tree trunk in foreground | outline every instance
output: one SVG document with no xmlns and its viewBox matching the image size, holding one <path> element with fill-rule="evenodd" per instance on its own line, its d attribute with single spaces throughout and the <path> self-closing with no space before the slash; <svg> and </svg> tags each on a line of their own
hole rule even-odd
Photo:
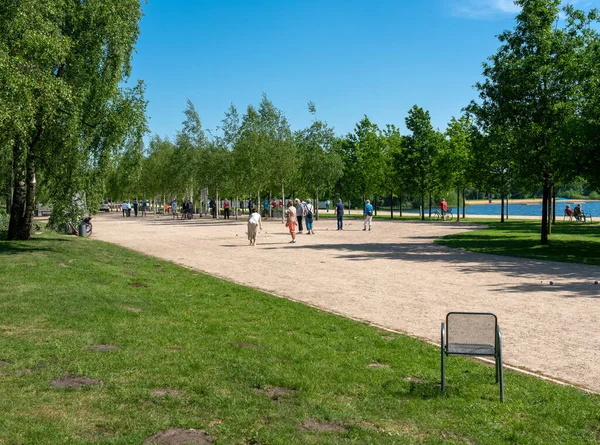
<svg viewBox="0 0 600 445">
<path fill-rule="evenodd" d="M 547 205 L 550 195 L 550 187 L 546 181 L 544 181 L 543 186 L 542 214 L 541 231 L 541 245 L 547 245 L 548 243 L 548 211 L 548 205 Z"/>
<path fill-rule="evenodd" d="M 26 240 L 30 239 L 33 220 L 33 215 L 35 203 L 36 183 L 36 171 L 35 158 L 36 148 L 41 138 L 41 128 L 38 127 L 36 135 L 27 148 L 27 153 L 25 167 L 19 161 L 21 157 L 22 149 L 17 140 L 13 148 L 13 172 L 15 176 L 14 189 L 11 210 L 11 216 L 9 221 L 8 240 Z"/>
</svg>

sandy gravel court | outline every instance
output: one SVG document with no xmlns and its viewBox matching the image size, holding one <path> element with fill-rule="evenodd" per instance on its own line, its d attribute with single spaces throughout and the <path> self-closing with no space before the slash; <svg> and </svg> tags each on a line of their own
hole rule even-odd
<svg viewBox="0 0 600 445">
<path fill-rule="evenodd" d="M 94 221 L 94 237 L 168 260 L 236 282 L 439 343 L 440 325 L 448 311 L 489 311 L 497 314 L 503 333 L 505 362 L 600 392 L 600 286 L 592 283 L 600 278 L 600 267 L 493 256 L 452 250 L 432 243 L 436 237 L 472 229 L 469 225 L 450 223 L 426 223 L 403 221 L 375 221 L 371 232 L 364 232 L 360 221 L 347 220 L 343 231 L 336 231 L 336 220 L 322 219 L 315 223 L 315 235 L 299 235 L 297 244 L 289 244 L 290 237 L 280 220 L 266 222 L 254 248 L 248 245 L 245 220 L 215 220 L 207 217 L 186 221 L 173 220 L 169 217 L 124 218 L 119 214 L 99 215 Z"/>
</svg>

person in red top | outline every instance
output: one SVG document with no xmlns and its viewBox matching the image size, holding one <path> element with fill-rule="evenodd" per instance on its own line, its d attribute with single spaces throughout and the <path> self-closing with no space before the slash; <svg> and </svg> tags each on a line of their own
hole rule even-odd
<svg viewBox="0 0 600 445">
<path fill-rule="evenodd" d="M 224 219 L 229 219 L 230 215 L 230 204 L 228 200 L 226 198 L 223 204 L 224 208 Z"/>
<path fill-rule="evenodd" d="M 573 217 L 574 213 L 573 208 L 572 210 L 569 204 L 567 204 L 565 210 L 565 215 L 571 218 Z"/>
<path fill-rule="evenodd" d="M 443 220 L 447 219 L 446 218 L 447 209 L 448 209 L 447 203 L 444 198 L 443 197 L 440 203 L 440 207 L 442 215 Z"/>
</svg>

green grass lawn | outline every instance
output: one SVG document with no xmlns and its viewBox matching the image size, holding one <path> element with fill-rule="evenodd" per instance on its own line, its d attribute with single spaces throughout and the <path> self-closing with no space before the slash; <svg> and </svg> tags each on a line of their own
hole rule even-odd
<svg viewBox="0 0 600 445">
<path fill-rule="evenodd" d="M 141 444 L 146 437 L 170 428 L 205 429 L 220 444 L 504 444 L 597 444 L 600 440 L 600 397 L 512 372 L 505 372 L 506 403 L 500 403 L 493 368 L 471 360 L 450 357 L 447 368 L 448 396 L 439 395 L 439 349 L 413 338 L 382 332 L 372 327 L 221 280 L 115 246 L 87 239 L 46 235 L 29 242 L 0 242 L 0 360 L 7 363 L 0 366 L 0 444 Z M 102 383 L 78 389 L 52 387 L 49 382 L 70 375 L 90 377 Z M 105 351 L 94 350 L 93 345 L 115 345 L 120 349 Z"/>
<path fill-rule="evenodd" d="M 447 236 L 435 242 L 450 247 L 477 252 L 545 260 L 579 263 L 594 265 L 600 265 L 600 224 L 585 224 L 559 221 L 552 228 L 552 233 L 549 238 L 549 244 L 545 246 L 540 246 L 540 221 L 516 221 L 512 220 L 504 223 L 494 222 L 487 222 L 488 228 Z"/>
</svg>

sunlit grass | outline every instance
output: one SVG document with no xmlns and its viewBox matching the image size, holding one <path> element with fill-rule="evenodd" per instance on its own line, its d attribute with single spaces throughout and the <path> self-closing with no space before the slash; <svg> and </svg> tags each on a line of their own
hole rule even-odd
<svg viewBox="0 0 600 445">
<path fill-rule="evenodd" d="M 160 261 L 109 244 L 73 237 L 46 236 L 29 242 L 0 242 L 0 359 L 9 363 L 0 367 L 0 444 L 141 444 L 145 437 L 169 428 L 203 428 L 221 443 L 256 444 L 413 443 L 483 443 L 596 444 L 600 437 L 600 397 L 564 387 L 510 372 L 505 373 L 507 403 L 500 403 L 493 368 L 468 360 L 451 357 L 448 363 L 448 394 L 441 397 L 439 386 L 439 349 L 410 337 L 382 332 L 372 327 Z M 48 382 L 68 374 L 101 380 L 102 384 L 80 389 L 54 389 Z M 307 421 L 339 427 L 341 431 L 313 431 L 300 427 Z M 92 345 L 115 345 L 121 349 L 102 352 L 92 349 Z"/>
</svg>

